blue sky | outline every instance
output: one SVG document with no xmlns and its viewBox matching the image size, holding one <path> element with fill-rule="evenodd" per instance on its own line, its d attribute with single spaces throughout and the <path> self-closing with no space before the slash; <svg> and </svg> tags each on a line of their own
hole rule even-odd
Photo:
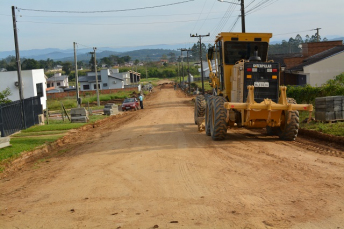
<svg viewBox="0 0 344 229">
<path fill-rule="evenodd" d="M 82 47 L 111 47 L 115 48 L 162 44 L 178 44 L 182 47 L 187 47 L 196 42 L 197 38 L 190 38 L 190 33 L 206 34 L 211 33 L 210 37 L 203 40 L 212 42 L 216 33 L 223 31 L 241 32 L 241 20 L 237 20 L 240 13 L 240 6 L 215 0 L 100 0 L 96 1 L 86 0 L 0 0 L 0 51 L 9 51 L 14 49 L 13 27 L 11 13 L 11 6 L 13 5 L 19 8 L 16 12 L 18 24 L 19 46 L 21 50 L 52 48 L 69 49 L 73 47 L 73 42 L 77 42 Z M 298 33 L 304 38 L 306 34 L 310 35 L 315 34 L 315 28 L 321 28 L 320 35 L 327 38 L 344 37 L 344 0 L 325 1 L 321 0 L 245 0 L 246 12 L 246 32 L 270 32 L 274 34 L 272 41 L 278 41 L 295 37 Z M 133 9 L 171 4 L 180 2 L 185 3 L 147 9 L 115 12 L 97 13 L 58 13 L 46 11 L 101 11 Z M 237 4 L 237 0 L 228 0 Z M 30 11 L 29 9 L 40 10 L 44 11 Z"/>
</svg>

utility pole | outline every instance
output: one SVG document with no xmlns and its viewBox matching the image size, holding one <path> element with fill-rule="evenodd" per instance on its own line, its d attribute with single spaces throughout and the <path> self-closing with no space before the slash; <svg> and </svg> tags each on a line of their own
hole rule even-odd
<svg viewBox="0 0 344 229">
<path fill-rule="evenodd" d="M 246 32 L 245 25 L 245 13 L 244 0 L 237 0 L 242 2 L 240 4 L 236 3 L 223 0 L 219 0 L 217 1 L 224 2 L 232 4 L 239 5 L 241 6 L 241 19 L 242 29 L 242 33 L 245 33 Z"/>
<path fill-rule="evenodd" d="M 25 114 L 23 103 L 24 98 L 23 95 L 22 79 L 21 74 L 21 66 L 19 50 L 18 38 L 17 31 L 16 21 L 15 8 L 17 7 L 13 6 L 12 7 L 12 13 L 13 25 L 14 37 L 15 47 L 16 59 L 17 69 L 18 81 L 19 95 L 21 107 L 22 122 L 22 126 L 26 129 Z"/>
<path fill-rule="evenodd" d="M 244 0 L 241 0 L 241 15 L 242 29 L 242 33 L 245 33 L 246 32 L 245 25 L 245 13 L 244 4 Z"/>
<path fill-rule="evenodd" d="M 95 69 L 96 85 L 97 101 L 97 106 L 100 106 L 99 93 L 98 79 L 97 72 L 96 56 L 96 49 L 98 48 L 94 47 L 93 46 L 94 53 L 93 51 L 94 55 L 94 65 Z"/>
<path fill-rule="evenodd" d="M 176 49 L 181 51 L 181 57 L 180 55 L 181 61 L 182 67 L 181 65 L 182 69 L 181 70 L 183 78 L 183 81 L 185 84 L 184 75 L 183 60 L 183 53 L 182 55 L 183 49 L 182 48 L 180 49 Z M 181 87 L 181 83 L 180 81 L 180 85 Z"/>
<path fill-rule="evenodd" d="M 178 75 L 180 79 L 180 84 L 179 84 L 181 87 L 181 78 L 179 68 L 179 62 L 177 62 L 178 64 Z"/>
<path fill-rule="evenodd" d="M 197 37 L 199 38 L 200 50 L 200 56 L 201 68 L 201 72 L 202 88 L 202 93 L 204 96 L 204 81 L 203 70 L 202 55 L 202 43 L 201 41 L 202 37 L 210 36 L 210 33 L 209 33 L 206 35 L 197 35 L 197 32 L 196 35 L 191 35 L 190 33 L 190 37 Z"/>
<path fill-rule="evenodd" d="M 79 90 L 78 75 L 77 60 L 76 48 L 76 44 L 78 43 L 74 42 L 73 41 L 74 52 L 74 56 L 75 68 L 75 72 L 76 88 L 76 94 L 77 102 L 77 106 L 79 109 L 81 104 L 80 103 Z"/>
<path fill-rule="evenodd" d="M 191 51 L 191 49 L 181 49 L 181 51 L 186 51 L 187 53 L 187 58 L 188 72 L 187 70 L 188 74 L 188 83 L 189 85 L 188 84 L 189 88 L 189 94 L 191 91 L 191 81 L 190 77 L 189 62 L 189 51 Z"/>
<path fill-rule="evenodd" d="M 148 78 L 147 65 L 146 63 L 146 80 Z"/>
<path fill-rule="evenodd" d="M 317 42 L 321 41 L 320 40 L 319 30 L 322 28 L 317 28 L 313 30 L 317 30 Z"/>
</svg>

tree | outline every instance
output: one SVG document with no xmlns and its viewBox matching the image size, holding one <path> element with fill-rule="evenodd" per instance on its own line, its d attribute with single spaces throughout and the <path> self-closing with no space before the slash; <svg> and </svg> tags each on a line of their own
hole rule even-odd
<svg viewBox="0 0 344 229">
<path fill-rule="evenodd" d="M 69 75 L 72 69 L 72 63 L 70 62 L 64 62 L 62 65 L 62 70 L 66 73 L 64 74 Z"/>
<path fill-rule="evenodd" d="M 94 57 L 94 55 L 93 52 L 90 60 L 89 63 L 90 68 L 92 72 L 95 72 Z M 96 60 L 96 64 L 97 66 L 97 62 Z"/>
<path fill-rule="evenodd" d="M 194 44 L 191 49 L 191 53 L 194 60 L 200 60 L 200 46 L 199 42 L 198 42 Z M 202 48 L 202 59 L 204 60 L 206 59 L 207 49 L 206 45 L 203 42 L 201 46 Z"/>
<path fill-rule="evenodd" d="M 328 41 L 328 39 L 326 37 L 321 40 L 321 36 L 316 33 L 310 37 L 309 35 L 306 35 L 306 38 L 305 43 L 312 42 L 317 42 L 318 40 L 318 35 L 319 37 L 319 42 L 324 41 Z"/>
<path fill-rule="evenodd" d="M 120 58 L 124 60 L 124 62 L 128 62 L 132 59 L 131 58 L 130 56 L 124 56 Z"/>
<path fill-rule="evenodd" d="M 22 62 L 21 69 L 24 70 L 29 70 L 36 69 L 40 69 L 41 67 L 39 62 L 33 59 L 26 59 Z"/>
<path fill-rule="evenodd" d="M 101 58 L 100 61 L 101 64 L 104 64 L 108 66 L 112 66 L 113 64 L 113 63 L 109 57 L 103 57 L 105 58 Z"/>
<path fill-rule="evenodd" d="M 7 63 L 5 59 L 1 59 L 3 60 L 0 60 L 0 68 L 7 68 Z"/>
<path fill-rule="evenodd" d="M 145 61 L 146 63 L 151 62 L 151 59 L 149 55 L 148 55 L 145 57 Z"/>
<path fill-rule="evenodd" d="M 7 98 L 7 97 L 11 95 L 10 89 L 7 87 L 5 90 L 1 91 L 0 92 L 0 104 L 3 103 L 8 103 L 13 102 Z"/>
<path fill-rule="evenodd" d="M 173 52 L 169 52 L 171 53 L 168 53 L 169 58 L 169 62 L 171 63 L 176 61 L 176 54 Z"/>
<path fill-rule="evenodd" d="M 84 62 L 82 61 L 77 61 L 77 64 L 78 68 L 84 67 Z"/>
</svg>

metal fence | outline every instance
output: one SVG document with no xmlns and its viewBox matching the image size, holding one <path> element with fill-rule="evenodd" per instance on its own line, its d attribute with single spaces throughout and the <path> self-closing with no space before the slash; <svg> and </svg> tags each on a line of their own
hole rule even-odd
<svg viewBox="0 0 344 229">
<path fill-rule="evenodd" d="M 21 101 L 16 101 L 6 104 L 0 104 L 0 128 L 1 136 L 4 137 L 8 136 L 20 130 L 25 129 L 34 125 L 39 124 L 39 120 L 38 116 L 43 113 L 40 97 L 32 97 L 30 98 L 24 99 L 21 105 Z"/>
</svg>

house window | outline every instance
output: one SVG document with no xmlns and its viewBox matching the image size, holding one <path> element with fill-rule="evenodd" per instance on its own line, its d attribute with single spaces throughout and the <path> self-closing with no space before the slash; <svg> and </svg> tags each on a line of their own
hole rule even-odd
<svg viewBox="0 0 344 229">
<path fill-rule="evenodd" d="M 47 85 L 48 89 L 50 87 L 50 83 L 48 83 Z"/>
<path fill-rule="evenodd" d="M 94 84 L 94 89 L 97 89 L 96 86 L 96 84 Z M 100 88 L 100 84 L 98 84 L 98 89 L 101 89 Z"/>
<path fill-rule="evenodd" d="M 52 83 L 51 86 L 54 87 L 54 83 Z"/>
<path fill-rule="evenodd" d="M 103 83 L 103 87 L 107 87 L 108 86 L 107 83 Z"/>
<path fill-rule="evenodd" d="M 88 85 L 83 85 L 83 90 L 89 90 L 90 88 L 90 86 Z"/>
<path fill-rule="evenodd" d="M 58 81 L 57 86 L 60 86 L 60 83 Z"/>
<path fill-rule="evenodd" d="M 36 86 L 37 96 L 42 97 L 43 97 L 43 83 L 40 83 L 36 84 Z"/>
</svg>

